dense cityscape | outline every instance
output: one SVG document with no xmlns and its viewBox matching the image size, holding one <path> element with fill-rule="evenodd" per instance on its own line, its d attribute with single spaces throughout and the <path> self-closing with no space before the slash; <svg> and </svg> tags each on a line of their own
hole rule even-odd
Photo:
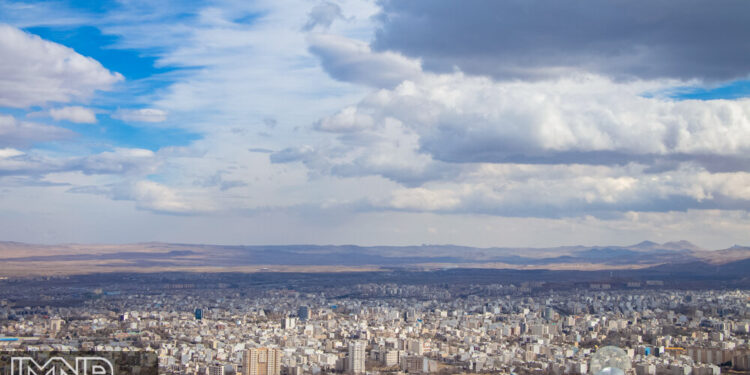
<svg viewBox="0 0 750 375">
<path fill-rule="evenodd" d="M 197 276 L 192 280 L 172 280 L 168 283 L 152 283 L 147 276 L 129 275 L 135 285 L 119 282 L 92 288 L 73 283 L 66 287 L 67 279 L 4 280 L 0 300 L 0 344 L 3 350 L 35 350 L 156 351 L 161 374 L 206 374 L 286 375 L 337 373 L 360 374 L 411 373 L 576 374 L 595 373 L 602 369 L 591 356 L 604 346 L 620 347 L 628 359 L 628 374 L 710 374 L 750 372 L 750 293 L 746 290 L 687 290 L 664 285 L 660 280 L 633 281 L 622 284 L 597 282 L 556 289 L 546 282 L 457 284 L 365 282 L 342 285 L 296 287 L 279 283 L 254 284 L 217 283 Z M 23 299 L 24 292 L 38 294 L 38 298 Z"/>
</svg>

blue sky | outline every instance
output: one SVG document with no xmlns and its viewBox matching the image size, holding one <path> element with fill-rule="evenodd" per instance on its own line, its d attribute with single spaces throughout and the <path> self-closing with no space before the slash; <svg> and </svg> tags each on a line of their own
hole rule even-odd
<svg viewBox="0 0 750 375">
<path fill-rule="evenodd" d="M 740 14 L 750 14 L 744 2 L 731 0 L 720 11 L 706 12 L 709 1 L 692 2 L 678 21 L 669 5 L 648 3 L 629 4 L 607 1 L 557 9 L 564 17 L 550 18 L 543 2 L 531 1 L 522 13 L 513 3 L 479 2 L 459 7 L 448 1 L 231 1 L 191 2 L 89 1 L 0 2 L 0 84 L 0 240 L 53 243 L 165 241 L 244 244 L 291 243 L 419 244 L 442 243 L 482 246 L 543 246 L 604 243 L 615 244 L 686 239 L 712 249 L 748 242 L 750 187 L 750 55 L 741 47 L 749 33 Z M 697 33 L 692 24 L 708 25 Z"/>
<path fill-rule="evenodd" d="M 151 77 L 174 70 L 173 68 L 155 66 L 157 57 L 153 55 L 156 51 L 143 51 L 117 48 L 118 37 L 114 35 L 105 35 L 95 26 L 84 25 L 82 26 L 67 26 L 57 27 L 41 26 L 24 28 L 27 32 L 37 35 L 44 39 L 52 41 L 66 46 L 85 56 L 92 57 L 108 69 L 122 74 L 127 80 L 135 80 Z M 169 84 L 166 81 L 163 85 Z"/>
<path fill-rule="evenodd" d="M 687 87 L 675 89 L 679 92 L 672 97 L 683 100 L 688 99 L 705 100 L 728 99 L 736 99 L 750 97 L 750 81 L 746 80 L 737 80 L 715 86 L 697 87 Z"/>
</svg>

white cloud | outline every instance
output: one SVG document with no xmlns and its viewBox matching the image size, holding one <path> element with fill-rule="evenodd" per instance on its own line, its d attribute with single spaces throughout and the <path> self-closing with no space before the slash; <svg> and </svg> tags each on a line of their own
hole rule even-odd
<svg viewBox="0 0 750 375">
<path fill-rule="evenodd" d="M 113 199 L 120 200 L 133 200 L 138 208 L 148 210 L 166 213 L 179 214 L 190 213 L 194 209 L 189 205 L 172 189 L 156 182 L 146 180 L 142 180 L 116 187 L 113 191 Z"/>
<path fill-rule="evenodd" d="M 135 109 L 131 110 L 125 109 L 119 109 L 110 117 L 127 122 L 142 122 L 155 123 L 167 121 L 167 112 L 163 110 L 152 108 L 143 108 L 141 109 Z"/>
<path fill-rule="evenodd" d="M 360 111 L 358 112 L 356 107 L 349 106 L 332 116 L 324 118 L 317 122 L 315 127 L 318 130 L 329 132 L 347 132 L 361 130 L 368 128 L 374 125 L 374 120 L 369 116 Z"/>
<path fill-rule="evenodd" d="M 676 170 L 658 174 L 643 173 L 644 166 L 631 165 L 622 167 L 571 165 L 543 165 L 483 164 L 450 181 L 432 182 L 423 187 L 395 189 L 388 198 L 367 199 L 374 208 L 401 211 L 473 214 L 485 214 L 510 217 L 580 217 L 585 215 L 607 218 L 620 217 L 627 212 L 667 212 L 699 209 L 750 210 L 750 173 L 743 172 L 723 173 L 710 173 L 698 168 L 684 167 Z"/>
<path fill-rule="evenodd" d="M 131 201 L 137 209 L 161 214 L 180 215 L 203 213 L 211 210 L 210 205 L 198 200 L 191 201 L 185 197 L 182 191 L 154 181 L 136 178 L 131 180 L 125 180 L 113 183 L 98 185 L 81 185 L 70 188 L 66 192 L 83 195 L 103 196 L 116 201 Z"/>
<path fill-rule="evenodd" d="M 0 159 L 12 158 L 13 157 L 17 156 L 24 155 L 24 152 L 21 151 L 16 149 L 10 148 L 1 148 L 0 151 Z"/>
<path fill-rule="evenodd" d="M 67 102 L 87 99 L 97 90 L 105 90 L 124 78 L 120 74 L 110 72 L 94 59 L 80 55 L 70 48 L 43 39 L 9 25 L 0 24 L 0 60 L 0 106 L 24 108 L 36 105 L 43 105 L 49 102 Z"/>
<path fill-rule="evenodd" d="M 79 106 L 69 106 L 67 107 L 49 109 L 49 113 L 52 118 L 56 120 L 65 120 L 77 123 L 89 123 L 91 124 L 96 123 L 96 114 L 90 109 Z"/>
<path fill-rule="evenodd" d="M 392 90 L 381 89 L 369 95 L 355 107 L 348 107 L 337 114 L 319 120 L 317 130 L 344 131 L 377 134 L 386 128 L 386 122 L 395 120 L 404 125 L 404 132 L 416 134 L 418 146 L 413 152 L 427 154 L 436 160 L 452 163 L 490 162 L 495 163 L 558 163 L 613 164 L 691 161 L 713 169 L 718 162 L 730 158 L 745 160 L 750 152 L 750 99 L 701 101 L 695 100 L 680 101 L 659 97 L 643 97 L 642 93 L 667 86 L 669 82 L 636 82 L 620 83 L 598 76 L 586 75 L 550 81 L 520 82 L 495 82 L 488 78 L 467 76 L 461 73 L 439 75 L 423 74 L 414 81 L 405 81 Z M 355 138 L 349 135 L 339 139 L 344 143 Z M 747 168 L 746 164 L 735 162 L 738 168 Z M 721 168 L 731 168 L 726 162 Z"/>
</svg>

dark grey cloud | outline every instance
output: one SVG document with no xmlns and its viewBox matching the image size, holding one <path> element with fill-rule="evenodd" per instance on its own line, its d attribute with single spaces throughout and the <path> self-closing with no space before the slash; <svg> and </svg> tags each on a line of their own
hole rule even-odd
<svg viewBox="0 0 750 375">
<path fill-rule="evenodd" d="M 560 164 L 574 164 L 623 166 L 631 163 L 635 163 L 647 166 L 645 173 L 654 174 L 675 170 L 686 164 L 699 166 L 712 173 L 741 172 L 750 172 L 750 156 L 741 154 L 731 155 L 674 153 L 665 155 L 650 153 L 639 154 L 622 151 L 605 150 L 583 151 L 574 150 L 560 151 L 543 149 L 519 139 L 507 139 L 486 134 L 462 134 L 449 131 L 433 133 L 421 140 L 421 151 L 429 154 L 436 160 L 448 163 L 506 163 L 555 165 Z"/>
<path fill-rule="evenodd" d="M 277 126 L 278 122 L 275 118 L 268 117 L 263 119 L 263 122 L 265 126 L 271 129 L 275 128 Z"/>
<path fill-rule="evenodd" d="M 335 20 L 344 18 L 340 7 L 334 3 L 325 1 L 315 6 L 308 15 L 308 20 L 301 30 L 306 31 L 310 31 L 317 28 L 327 30 Z"/>
<path fill-rule="evenodd" d="M 385 87 L 390 88 L 397 85 L 406 79 L 411 79 L 421 74 L 421 69 L 418 62 L 390 52 L 380 53 L 373 53 L 368 45 L 362 42 L 333 35 L 321 34 L 313 34 L 308 37 L 309 51 L 319 58 L 323 69 L 333 78 L 341 81 L 357 83 L 380 88 Z"/>
<path fill-rule="evenodd" d="M 301 161 L 307 159 L 309 155 L 314 155 L 313 150 L 308 148 L 287 148 L 285 149 L 271 153 L 269 158 L 272 163 L 287 163 Z"/>
<path fill-rule="evenodd" d="M 255 148 L 249 148 L 248 150 L 249 152 L 258 153 L 273 153 L 274 151 L 270 149 L 257 147 Z"/>
<path fill-rule="evenodd" d="M 665 0 L 586 0 L 570 2 L 531 0 L 468 0 L 464 1 L 428 0 L 403 1 L 395 0 L 382 0 L 381 26 L 373 43 L 375 50 L 396 50 L 408 56 L 422 58 L 424 68 L 437 71 L 450 71 L 457 67 L 468 73 L 487 75 L 502 79 L 515 78 L 543 78 L 578 70 L 600 73 L 619 78 L 657 78 L 664 77 L 686 79 L 728 80 L 747 76 L 750 71 L 750 3 L 744 0 L 728 0 L 719 2 L 708 0 L 669 1 Z"/>
<path fill-rule="evenodd" d="M 67 190 L 67 192 L 77 194 L 106 195 L 110 193 L 111 189 L 111 185 L 105 186 L 101 186 L 88 185 L 84 186 L 79 186 L 73 187 Z"/>
<path fill-rule="evenodd" d="M 194 181 L 194 185 L 202 187 L 218 187 L 222 191 L 226 191 L 233 188 L 246 186 L 249 185 L 245 182 L 240 180 L 225 180 L 222 175 L 226 173 L 226 171 L 218 171 L 212 175 L 202 178 L 198 180 Z"/>
</svg>

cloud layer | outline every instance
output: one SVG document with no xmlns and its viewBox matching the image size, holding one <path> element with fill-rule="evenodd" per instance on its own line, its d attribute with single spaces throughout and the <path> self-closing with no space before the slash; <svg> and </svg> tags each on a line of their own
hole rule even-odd
<svg viewBox="0 0 750 375">
<path fill-rule="evenodd" d="M 750 31 L 747 27 L 750 4 L 742 0 L 723 1 L 720 6 L 709 0 L 692 0 L 680 2 L 640 0 L 634 1 L 604 0 L 589 0 L 572 3 L 537 0 L 477 1 L 424 0 L 410 1 L 386 0 L 380 2 L 383 9 L 379 17 L 382 22 L 374 43 L 375 49 L 399 51 L 408 56 L 423 58 L 427 68 L 442 72 L 451 71 L 456 67 L 466 73 L 488 75 L 501 79 L 528 78 L 534 79 L 555 77 L 577 72 L 595 73 L 620 78 L 662 78 L 727 80 L 747 77 L 750 60 L 750 51 L 747 47 Z"/>
</svg>

